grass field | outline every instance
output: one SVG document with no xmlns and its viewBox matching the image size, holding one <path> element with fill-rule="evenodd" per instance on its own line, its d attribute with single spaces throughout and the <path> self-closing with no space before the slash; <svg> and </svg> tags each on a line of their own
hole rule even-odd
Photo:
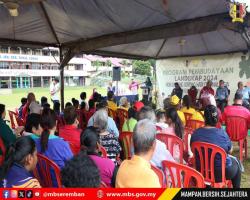
<svg viewBox="0 0 250 200">
<path fill-rule="evenodd" d="M 46 96 L 48 99 L 52 107 L 52 102 L 50 101 L 49 88 L 34 88 L 32 89 L 13 89 L 13 94 L 9 95 L 0 95 L 0 103 L 5 104 L 8 111 L 9 110 L 14 110 L 14 109 L 19 107 L 21 98 L 27 96 L 28 92 L 34 92 L 38 101 L 40 101 L 41 96 Z M 69 101 L 70 101 L 73 97 L 77 99 L 81 98 L 79 96 L 81 92 L 85 91 L 87 94 L 87 100 L 91 94 L 94 87 L 66 87 L 65 90 L 65 103 Z M 241 187 L 244 188 L 250 188 L 250 160 L 248 157 L 248 159 L 244 161 L 243 166 L 244 164 L 245 171 L 242 175 Z M 102 95 L 106 95 L 106 87 L 96 87 L 98 92 L 102 94 Z M 237 156 L 239 152 L 238 144 L 234 142 L 234 155 Z M 248 137 L 248 152 L 250 155 L 250 137 Z"/>
<path fill-rule="evenodd" d="M 29 92 L 34 92 L 35 95 L 38 102 L 39 101 L 40 102 L 41 97 L 44 96 L 48 98 L 48 100 L 49 104 L 53 105 L 50 99 L 49 88 L 31 88 L 29 89 L 13 89 L 13 93 L 10 95 L 0 95 L 0 103 L 5 104 L 7 109 L 8 110 L 12 110 L 19 107 L 21 103 L 20 102 L 22 97 L 26 97 Z M 73 97 L 77 99 L 80 99 L 80 93 L 84 91 L 87 93 L 87 100 L 91 94 L 94 87 L 90 87 L 92 86 L 88 87 L 66 87 L 65 90 L 65 103 L 72 100 Z M 96 87 L 98 92 L 106 96 L 106 88 L 104 88 Z"/>
</svg>

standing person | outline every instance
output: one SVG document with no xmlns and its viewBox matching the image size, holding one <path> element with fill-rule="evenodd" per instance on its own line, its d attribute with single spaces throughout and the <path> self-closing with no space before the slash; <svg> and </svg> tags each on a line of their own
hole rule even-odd
<svg viewBox="0 0 250 200">
<path fill-rule="evenodd" d="M 131 83 L 129 85 L 129 90 L 131 91 L 132 95 L 135 95 L 136 96 L 136 100 L 140 99 L 139 98 L 138 94 L 139 84 L 133 79 L 131 79 Z"/>
<path fill-rule="evenodd" d="M 228 90 L 224 85 L 224 81 L 222 80 L 219 81 L 219 86 L 216 91 L 216 97 L 215 95 L 217 105 L 220 109 L 222 112 L 223 114 L 225 106 L 227 106 L 228 100 L 229 95 Z"/>
<path fill-rule="evenodd" d="M 206 84 L 206 86 L 204 86 L 200 92 L 200 99 L 202 95 L 205 94 L 210 94 L 214 96 L 215 94 L 214 89 L 213 91 L 212 84 L 213 84 L 211 80 L 208 80 Z"/>
<path fill-rule="evenodd" d="M 173 90 L 171 94 L 171 96 L 175 95 L 180 99 L 182 99 L 183 91 L 180 86 L 178 82 L 174 83 L 175 88 Z"/>
<path fill-rule="evenodd" d="M 115 88 L 116 90 L 115 85 L 114 87 L 112 81 L 110 81 L 108 87 L 107 88 L 107 92 L 112 91 L 114 94 L 115 92 Z"/>
<path fill-rule="evenodd" d="M 249 96 L 250 98 L 250 87 L 249 89 L 246 85 L 244 88 L 243 82 L 238 82 L 238 88 L 237 93 L 240 93 L 242 95 L 243 103 L 242 105 L 248 109 L 250 109 Z"/>
<path fill-rule="evenodd" d="M 208 80 L 206 86 L 204 86 L 200 92 L 199 98 L 200 100 L 200 102 L 204 108 L 204 102 L 205 100 L 208 96 L 210 94 L 214 96 L 215 94 L 214 89 L 213 91 L 212 84 L 213 84 L 211 80 Z"/>
<path fill-rule="evenodd" d="M 54 81 L 53 79 L 51 86 L 50 84 L 50 88 L 51 100 L 54 102 L 52 103 L 59 102 L 59 97 L 60 87 L 59 80 L 58 78 L 54 78 Z"/>
<path fill-rule="evenodd" d="M 147 77 L 145 84 L 148 89 L 148 99 L 147 100 L 151 102 L 152 100 L 152 91 L 153 87 L 152 83 L 150 79 L 150 77 Z"/>
<path fill-rule="evenodd" d="M 192 104 L 192 106 L 196 106 L 196 100 L 198 92 L 197 88 L 194 86 L 190 86 L 192 87 L 188 90 L 188 94 L 191 98 Z"/>
</svg>

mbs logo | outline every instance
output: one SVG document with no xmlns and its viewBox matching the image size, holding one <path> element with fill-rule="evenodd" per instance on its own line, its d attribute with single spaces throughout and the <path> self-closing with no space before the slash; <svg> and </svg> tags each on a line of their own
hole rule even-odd
<svg viewBox="0 0 250 200">
<path fill-rule="evenodd" d="M 239 75 L 240 79 L 241 77 L 242 79 L 245 74 L 247 79 L 250 78 L 250 55 L 247 60 L 246 57 L 246 56 L 242 56 L 241 59 L 240 63 L 239 61 L 239 66 L 240 70 Z"/>
</svg>

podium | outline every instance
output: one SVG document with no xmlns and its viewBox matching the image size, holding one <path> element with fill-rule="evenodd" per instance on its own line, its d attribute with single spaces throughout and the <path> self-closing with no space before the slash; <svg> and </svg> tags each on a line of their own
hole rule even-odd
<svg viewBox="0 0 250 200">
<path fill-rule="evenodd" d="M 149 94 L 150 96 L 149 90 L 150 88 L 144 85 L 140 87 L 142 90 L 142 99 L 147 102 L 149 101 Z"/>
<path fill-rule="evenodd" d="M 140 87 L 142 90 L 142 96 L 150 95 L 149 94 L 149 90 L 147 89 L 150 89 L 146 86 L 142 86 Z"/>
</svg>

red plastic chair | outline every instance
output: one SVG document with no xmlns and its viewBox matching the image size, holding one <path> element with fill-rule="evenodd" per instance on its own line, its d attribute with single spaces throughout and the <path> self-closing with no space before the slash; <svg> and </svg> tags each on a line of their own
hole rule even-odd
<svg viewBox="0 0 250 200">
<path fill-rule="evenodd" d="M 33 170 L 34 177 L 39 181 L 42 187 L 49 188 L 53 187 L 52 176 L 51 172 L 53 171 L 57 182 L 57 186 L 60 188 L 62 187 L 60 173 L 60 169 L 57 165 L 57 164 L 43 155 L 38 153 L 37 155 L 38 159 L 38 162 L 36 167 L 35 170 Z"/>
<path fill-rule="evenodd" d="M 184 111 L 185 120 L 186 122 L 192 118 L 193 114 L 189 113 L 185 113 Z"/>
<path fill-rule="evenodd" d="M 239 142 L 240 154 L 240 161 L 243 161 L 243 150 L 245 147 L 245 157 L 247 160 L 247 149 L 248 151 L 247 145 L 247 141 L 248 129 L 247 120 L 244 118 L 237 116 L 228 116 L 230 117 L 226 117 L 225 121 L 226 127 L 226 131 L 228 134 L 232 142 L 233 141 Z"/>
<path fill-rule="evenodd" d="M 199 188 L 205 188 L 205 184 L 204 177 L 199 172 L 192 168 L 178 163 L 176 163 L 169 161 L 162 161 L 163 170 L 166 176 L 167 187 L 170 188 L 194 188 L 192 187 Z M 171 181 L 169 180 L 169 176 L 170 174 Z"/>
<path fill-rule="evenodd" d="M 188 120 L 186 124 L 186 127 L 193 128 L 191 129 L 195 130 L 199 128 L 204 127 L 205 123 L 203 121 L 195 120 Z"/>
<path fill-rule="evenodd" d="M 163 172 L 163 171 L 151 164 L 151 168 L 155 173 L 157 175 L 159 179 L 160 184 L 162 188 L 166 188 L 165 178 Z"/>
<path fill-rule="evenodd" d="M 106 149 L 102 146 L 100 144 L 99 149 L 100 153 L 101 151 L 102 157 L 107 158 L 107 153 Z"/>
<path fill-rule="evenodd" d="M 18 114 L 15 113 L 14 116 L 18 126 L 25 126 L 25 123 L 23 119 L 19 118 Z"/>
<path fill-rule="evenodd" d="M 132 134 L 134 133 L 130 132 L 122 132 L 119 137 L 119 139 L 121 143 L 122 148 L 124 157 L 124 159 L 130 159 L 132 156 L 131 152 L 132 142 Z"/>
<path fill-rule="evenodd" d="M 200 167 L 200 173 L 204 176 L 206 184 L 210 185 L 215 188 L 232 187 L 232 184 L 230 180 L 226 180 L 225 172 L 226 164 L 226 159 L 227 155 L 225 151 L 225 150 L 218 146 L 213 144 L 202 142 L 193 142 L 191 146 L 192 151 L 194 155 L 194 166 L 198 171 L 197 166 L 197 162 L 199 159 Z M 216 155 L 220 155 L 221 159 L 222 173 L 221 171 L 222 177 L 221 182 L 217 183 L 215 181 L 215 175 L 214 177 L 215 172 L 214 165 L 215 161 L 215 157 Z"/>
<path fill-rule="evenodd" d="M 0 155 L 0 165 L 1 167 L 4 162 L 6 153 L 6 148 L 3 141 L 1 137 L 0 138 L 0 148 L 2 152 L 2 155 Z"/>
<path fill-rule="evenodd" d="M 179 161 L 182 165 L 183 163 L 183 159 L 184 145 L 183 140 L 178 137 L 173 135 L 161 133 L 157 133 L 159 134 L 156 134 L 156 138 L 166 144 L 167 149 L 168 149 L 172 156 L 174 156 L 174 149 L 177 144 L 179 146 L 180 156 Z"/>
<path fill-rule="evenodd" d="M 12 111 L 8 110 L 10 120 L 11 126 L 12 129 L 18 128 L 16 127 L 18 126 L 15 122 L 15 115 L 16 113 Z"/>
<path fill-rule="evenodd" d="M 124 123 L 128 118 L 128 111 L 124 109 L 120 108 L 118 108 L 116 112 L 117 119 L 119 123 L 118 122 L 119 126 L 119 131 L 123 130 L 122 129 L 122 127 Z"/>
</svg>

